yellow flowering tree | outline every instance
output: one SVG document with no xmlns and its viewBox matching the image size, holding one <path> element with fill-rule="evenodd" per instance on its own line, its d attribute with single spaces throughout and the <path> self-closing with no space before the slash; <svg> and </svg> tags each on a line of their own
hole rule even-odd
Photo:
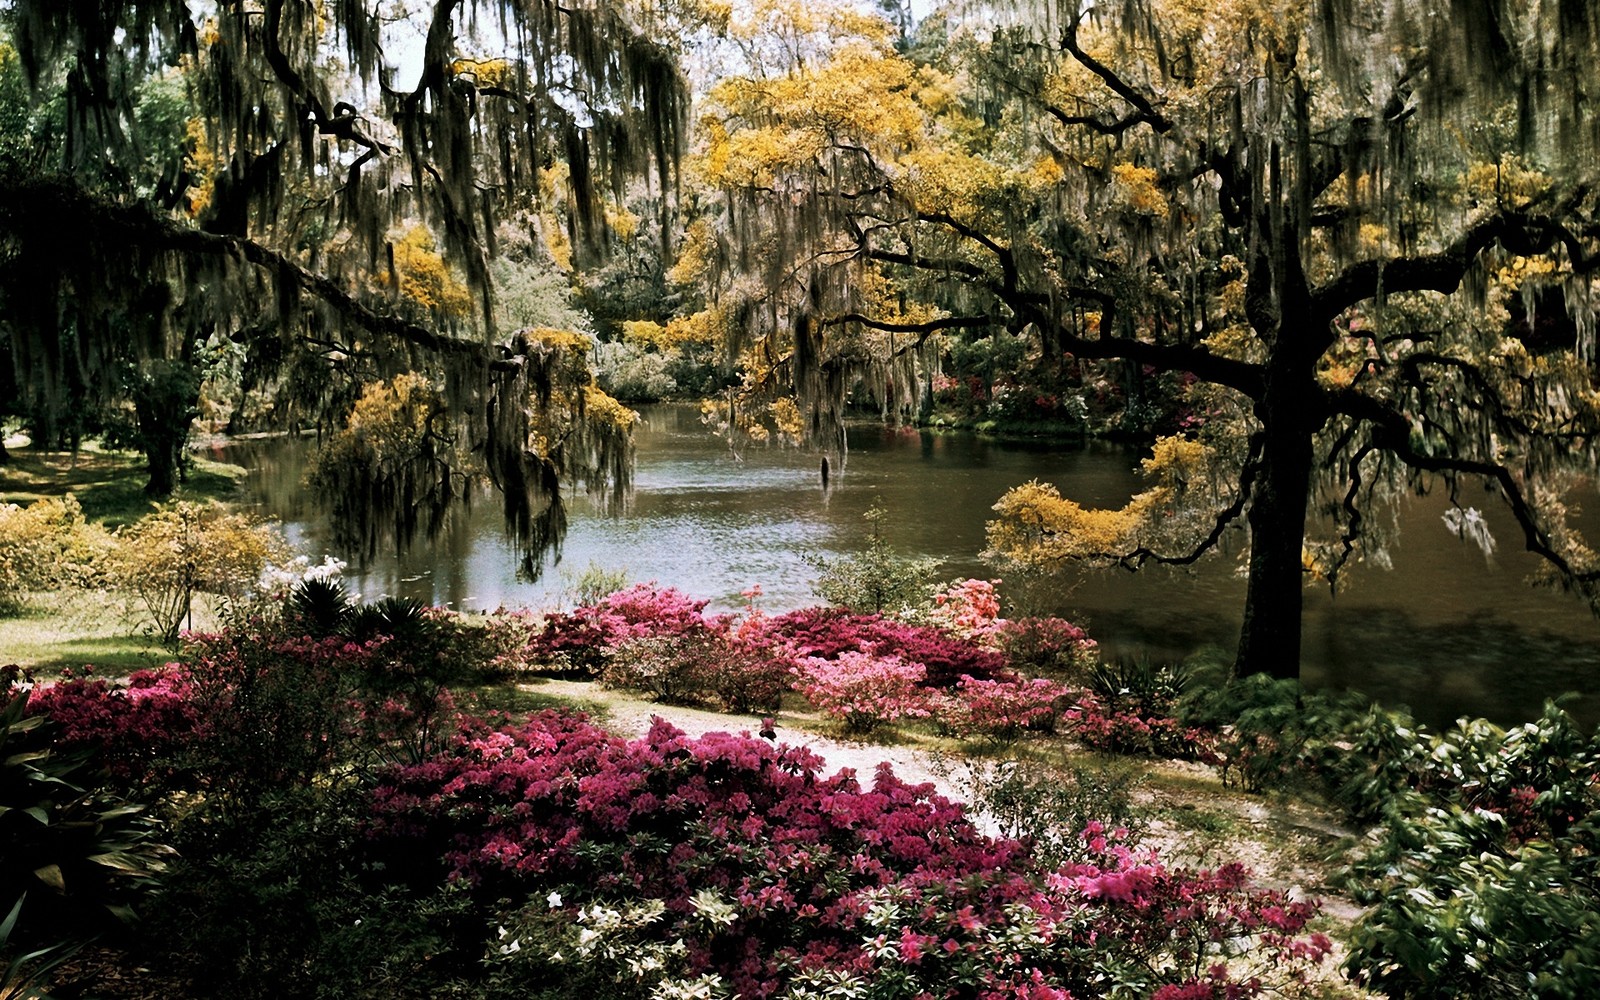
<svg viewBox="0 0 1600 1000">
<path fill-rule="evenodd" d="M 1108 360 L 1181 377 L 1214 418 L 1194 442 L 1210 448 L 1203 479 L 1154 488 L 1120 511 L 1085 511 L 1039 483 L 1004 498 L 990 539 L 995 550 L 1022 561 L 1185 562 L 1218 545 L 1236 522 L 1249 529 L 1248 584 L 1237 669 L 1297 675 L 1302 584 L 1377 550 L 1371 500 L 1428 474 L 1455 486 L 1482 480 L 1520 522 L 1524 540 L 1565 584 L 1600 598 L 1600 564 L 1566 521 L 1562 490 L 1594 469 L 1596 432 L 1594 271 L 1600 252 L 1600 197 L 1590 175 L 1600 152 L 1600 117 L 1579 95 L 1600 84 L 1600 23 L 1557 1 L 1461 4 L 1386 0 L 1157 0 L 1064 6 L 1026 1 L 934 14 L 898 49 L 878 30 L 774 72 L 723 80 L 706 105 L 696 170 L 724 194 L 721 223 L 730 252 L 700 270 L 745 321 L 734 337 L 807 407 L 824 445 L 837 446 L 840 403 L 850 385 L 896 382 L 862 375 L 943 335 L 1024 336 L 1050 356 Z M 1193 465 L 1168 449 L 1152 472 Z"/>
</svg>

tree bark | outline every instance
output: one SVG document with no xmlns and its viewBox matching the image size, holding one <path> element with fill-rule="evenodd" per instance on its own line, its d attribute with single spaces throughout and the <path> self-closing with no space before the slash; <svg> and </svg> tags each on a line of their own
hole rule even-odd
<svg viewBox="0 0 1600 1000">
<path fill-rule="evenodd" d="M 1263 672 L 1277 678 L 1298 678 L 1300 666 L 1303 589 L 1303 553 L 1313 457 L 1312 428 L 1308 415 L 1314 387 L 1286 370 L 1271 373 L 1257 412 L 1264 424 L 1262 465 L 1247 518 L 1252 533 L 1246 599 L 1235 671 L 1237 677 Z"/>
</svg>

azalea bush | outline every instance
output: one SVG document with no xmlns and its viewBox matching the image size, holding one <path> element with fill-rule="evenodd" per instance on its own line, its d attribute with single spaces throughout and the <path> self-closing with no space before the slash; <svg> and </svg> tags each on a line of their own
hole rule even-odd
<svg viewBox="0 0 1600 1000">
<path fill-rule="evenodd" d="M 632 640 L 667 638 L 702 632 L 708 627 L 704 609 L 709 601 L 689 598 L 673 587 L 658 588 L 652 584 L 639 584 L 611 593 L 593 605 L 580 605 L 570 612 L 547 615 L 542 631 L 529 639 L 527 656 L 533 661 L 544 663 L 555 672 L 598 673 L 612 651 Z"/>
<path fill-rule="evenodd" d="M 772 618 L 772 628 L 792 642 L 798 655 L 833 659 L 845 652 L 872 653 L 881 656 L 897 656 L 903 661 L 922 664 L 925 669 L 923 684 L 931 688 L 953 688 L 962 676 L 990 678 L 1005 667 L 1005 657 L 972 641 L 952 636 L 933 626 L 909 624 L 880 616 L 828 609 L 805 609 Z"/>
<path fill-rule="evenodd" d="M 1184 727 L 1176 717 L 1109 706 L 1093 694 L 1085 695 L 1061 716 L 1066 730 L 1085 746 L 1099 752 L 1179 759 L 1188 759 L 1200 752 L 1209 734 L 1203 730 Z"/>
<path fill-rule="evenodd" d="M 161 831 L 148 815 L 144 804 L 101 780 L 89 756 L 59 742 L 59 728 L 31 703 L 39 690 L 14 666 L 0 667 L 0 926 L 0 944 L 16 950 L 0 954 L 6 960 L 31 952 L 27 958 L 43 958 L 68 942 L 81 941 L 132 917 L 132 907 L 148 889 L 172 852 L 160 841 Z M 0 995 L 11 996 L 9 975 L 0 981 Z"/>
<path fill-rule="evenodd" d="M 995 679 L 961 678 L 954 692 L 936 698 L 934 712 L 941 728 L 962 739 L 979 739 L 998 745 L 1013 742 L 1028 730 L 1053 732 L 1062 707 L 1060 703 L 1070 696 L 1071 688 L 1047 679 L 1026 679 L 1018 675 L 1008 675 Z"/>
<path fill-rule="evenodd" d="M 922 684 L 926 671 L 922 664 L 908 662 L 896 656 L 881 656 L 854 651 L 841 653 L 837 658 L 805 657 L 793 669 L 796 688 L 824 715 L 841 722 L 846 733 L 861 735 L 872 732 L 884 724 L 904 718 L 923 718 L 931 714 L 931 699 Z"/>
<path fill-rule="evenodd" d="M 718 733 L 693 741 L 660 720 L 643 740 L 620 740 L 571 715 L 546 714 L 522 723 L 469 725 L 446 755 L 396 771 L 375 791 L 368 847 L 386 865 L 420 880 L 453 880 L 463 894 L 495 914 L 481 948 L 504 995 L 554 995 L 575 985 L 607 997 L 704 996 L 945 995 L 954 985 L 978 997 L 1100 996 L 1112 981 L 1130 996 L 1249 996 L 1292 986 L 1330 947 L 1320 935 L 1302 936 L 1316 905 L 1253 889 L 1238 865 L 1206 871 L 1175 869 L 1123 845 L 1098 825 L 1085 830 L 1085 859 L 1052 871 L 1036 867 L 1021 841 L 984 837 L 956 805 L 881 768 L 869 787 L 848 771 L 824 778 L 809 751 Z"/>
<path fill-rule="evenodd" d="M 1044 674 L 1075 682 L 1084 680 L 1098 659 L 1097 643 L 1080 627 L 1064 619 L 1056 617 L 1024 617 L 1003 622 L 996 637 L 997 646 L 1012 669 L 1025 673 Z"/>
<path fill-rule="evenodd" d="M 988 581 L 969 578 L 955 581 L 934 594 L 931 609 L 926 616 L 928 622 L 959 638 L 967 639 L 991 647 L 997 645 L 999 637 L 1008 623 L 1000 617 L 1000 601 L 994 585 L 1000 581 Z"/>
<path fill-rule="evenodd" d="M 195 689 L 185 668 L 173 662 L 157 669 L 136 671 L 120 684 L 93 675 L 90 669 L 64 671 L 56 684 L 35 691 L 27 706 L 30 715 L 47 716 L 53 727 L 55 745 L 65 753 L 87 753 L 122 787 L 159 791 L 170 788 L 178 778 L 180 757 L 204 738 L 206 723 L 195 700 Z"/>
<path fill-rule="evenodd" d="M 667 614 L 634 615 L 623 625 L 603 625 L 616 635 L 602 657 L 599 677 L 606 685 L 639 691 L 666 702 L 706 705 L 730 712 L 774 711 L 791 685 L 790 669 L 795 657 L 793 646 L 773 628 L 773 621 L 758 609 L 759 585 L 745 592 L 748 602 L 743 615 L 704 615 L 704 602 L 688 602 L 672 589 L 641 599 L 629 597 L 635 608 L 648 604 L 658 611 L 665 607 Z M 633 596 L 636 590 L 618 593 Z"/>
</svg>

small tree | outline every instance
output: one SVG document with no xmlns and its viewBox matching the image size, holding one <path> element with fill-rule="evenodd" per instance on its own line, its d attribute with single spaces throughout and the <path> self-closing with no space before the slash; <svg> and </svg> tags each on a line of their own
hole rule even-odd
<svg viewBox="0 0 1600 1000">
<path fill-rule="evenodd" d="M 855 611 L 876 614 L 922 605 L 928 600 L 939 561 L 931 558 L 908 558 L 895 554 L 883 536 L 882 523 L 888 512 L 874 505 L 863 516 L 870 525 L 871 537 L 865 550 L 834 558 L 811 556 L 807 561 L 820 575 L 813 585 L 819 596 L 833 605 Z"/>
<path fill-rule="evenodd" d="M 158 509 L 121 533 L 113 562 L 115 579 L 138 596 L 164 642 L 175 643 L 181 626 L 193 624 L 193 600 L 195 593 L 206 593 L 231 602 L 250 596 L 268 563 L 286 558 L 287 546 L 276 527 L 248 514 L 227 512 L 221 505 L 177 502 Z"/>
</svg>

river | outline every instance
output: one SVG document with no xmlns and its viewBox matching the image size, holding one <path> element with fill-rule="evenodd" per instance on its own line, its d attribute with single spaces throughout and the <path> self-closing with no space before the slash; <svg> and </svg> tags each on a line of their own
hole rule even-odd
<svg viewBox="0 0 1600 1000">
<path fill-rule="evenodd" d="M 641 411 L 635 496 L 625 516 L 607 519 L 574 499 L 563 559 L 534 584 L 516 579 L 517 559 L 505 544 L 496 503 L 483 502 L 434 540 L 347 570 L 347 581 L 368 600 L 391 593 L 464 610 L 510 606 L 553 607 L 567 602 L 577 575 L 591 565 L 677 588 L 726 610 L 742 606 L 741 590 L 760 584 L 764 609 L 777 612 L 814 603 L 810 556 L 834 557 L 862 549 L 871 537 L 865 513 L 876 506 L 890 513 L 881 523 L 886 540 L 900 553 L 941 559 L 943 577 L 995 575 L 978 558 L 991 505 L 1007 489 L 1033 478 L 1049 481 L 1084 505 L 1119 506 L 1141 487 L 1135 450 L 1104 444 L 1069 446 L 994 441 L 972 435 L 862 426 L 851 428 L 847 466 L 822 490 L 816 457 L 793 449 L 752 447 L 737 455 L 703 428 L 692 406 L 656 406 Z M 1307 589 L 1302 673 L 1308 684 L 1355 688 L 1410 708 L 1433 725 L 1470 713 L 1510 724 L 1536 715 L 1546 697 L 1577 691 L 1573 709 L 1588 721 L 1600 720 L 1600 626 L 1581 600 L 1523 583 L 1538 561 L 1515 548 L 1521 535 L 1487 499 L 1485 515 L 1501 546 L 1492 561 L 1444 529 L 1445 498 L 1424 495 L 1402 505 L 1392 570 L 1355 566 L 1334 596 L 1324 588 Z M 1236 556 L 1220 555 L 1187 570 L 1101 571 L 1072 574 L 1031 590 L 1031 603 L 1085 624 L 1110 656 L 1147 656 L 1156 662 L 1177 660 L 1207 646 L 1226 654 L 1236 643 L 1244 590 Z M 232 443 L 227 455 L 251 470 L 249 485 L 265 512 L 281 519 L 302 552 L 332 552 L 327 524 L 299 484 L 309 441 Z"/>
</svg>

